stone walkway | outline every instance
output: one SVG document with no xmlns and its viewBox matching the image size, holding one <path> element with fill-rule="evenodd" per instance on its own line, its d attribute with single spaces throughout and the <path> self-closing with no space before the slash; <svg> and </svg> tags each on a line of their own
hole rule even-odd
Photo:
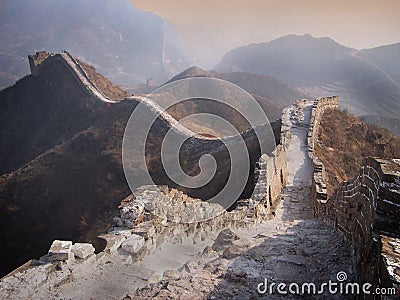
<svg viewBox="0 0 400 300">
<path fill-rule="evenodd" d="M 88 261 L 73 277 L 69 276 L 57 286 L 49 286 L 36 291 L 33 296 L 34 299 L 143 299 L 149 298 L 164 299 L 279 299 L 283 296 L 276 293 L 262 295 L 257 290 L 258 285 L 266 280 L 270 283 L 297 283 L 301 286 L 303 282 L 313 283 L 317 286 L 330 280 L 336 281 L 337 272 L 346 272 L 350 281 L 354 276 L 351 257 L 343 240 L 336 232 L 321 221 L 313 219 L 310 204 L 312 167 L 307 155 L 306 135 L 311 108 L 311 102 L 301 102 L 296 106 L 292 106 L 286 116 L 290 122 L 290 138 L 287 150 L 288 176 L 289 184 L 284 190 L 280 201 L 277 205 L 274 218 L 246 229 L 225 228 L 222 232 L 216 228 L 201 236 L 179 232 L 172 234 L 139 261 L 133 261 L 130 255 L 98 255 L 95 261 Z M 324 295 L 325 299 L 342 299 L 341 295 Z M 287 295 L 283 298 L 294 299 L 299 296 Z M 301 298 L 311 298 L 316 297 L 306 295 Z"/>
<path fill-rule="evenodd" d="M 277 208 L 275 218 L 251 228 L 227 233 L 222 243 L 217 239 L 213 246 L 216 250 L 204 251 L 203 255 L 192 267 L 177 271 L 168 271 L 162 281 L 147 286 L 127 296 L 126 299 L 141 299 L 145 298 L 168 299 L 282 299 L 316 298 L 316 295 L 279 295 L 275 287 L 273 294 L 262 294 L 257 291 L 257 286 L 267 279 L 267 283 L 297 283 L 301 289 L 301 283 L 314 283 L 318 290 L 322 283 L 337 282 L 337 273 L 345 272 L 350 282 L 355 277 L 350 254 L 346 245 L 340 235 L 321 221 L 313 219 L 310 204 L 312 167 L 307 155 L 306 137 L 312 102 L 301 102 L 298 107 L 294 106 L 290 107 L 291 136 L 287 153 L 289 177 L 289 185 L 284 189 L 282 199 Z M 325 292 L 324 299 L 347 299 L 343 294 L 332 295 Z M 260 285 L 261 292 L 264 285 Z"/>
</svg>

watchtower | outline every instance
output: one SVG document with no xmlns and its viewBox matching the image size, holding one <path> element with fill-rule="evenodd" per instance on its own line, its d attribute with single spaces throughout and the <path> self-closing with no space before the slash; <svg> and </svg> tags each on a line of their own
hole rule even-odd
<svg viewBox="0 0 400 300">
<path fill-rule="evenodd" d="M 49 57 L 51 56 L 51 54 L 46 52 L 47 51 L 39 51 L 32 55 L 28 55 L 28 57 L 31 73 L 33 75 L 37 75 L 38 71 L 38 67 Z"/>
</svg>

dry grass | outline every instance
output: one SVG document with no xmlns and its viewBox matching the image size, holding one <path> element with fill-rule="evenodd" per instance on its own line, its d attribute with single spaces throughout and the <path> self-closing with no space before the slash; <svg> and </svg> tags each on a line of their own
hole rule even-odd
<svg viewBox="0 0 400 300">
<path fill-rule="evenodd" d="M 315 149 L 318 156 L 324 164 L 328 180 L 327 184 L 328 188 L 328 194 L 331 195 L 333 191 L 342 181 L 346 181 L 357 176 L 363 158 L 368 156 L 384 158 L 400 158 L 400 139 L 385 129 L 370 125 L 364 122 L 359 118 L 353 116 L 342 110 L 330 109 L 323 114 L 319 135 L 319 142 Z"/>
<path fill-rule="evenodd" d="M 79 60 L 77 60 L 79 64 L 80 64 L 87 74 L 90 79 L 95 85 L 103 94 L 111 99 L 116 100 L 122 99 L 126 97 L 127 96 L 127 92 L 123 90 L 118 86 L 114 84 L 107 79 L 96 71 L 96 69 L 91 65 L 85 63 Z"/>
</svg>

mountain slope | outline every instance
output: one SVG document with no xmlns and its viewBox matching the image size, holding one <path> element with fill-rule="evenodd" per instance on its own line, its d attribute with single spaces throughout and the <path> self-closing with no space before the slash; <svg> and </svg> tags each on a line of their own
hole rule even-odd
<svg viewBox="0 0 400 300">
<path fill-rule="evenodd" d="M 0 264 L 0 276 L 25 262 L 30 258 L 42 255 L 46 252 L 51 241 L 57 238 L 75 240 L 90 240 L 98 234 L 105 231 L 109 226 L 111 218 L 120 200 L 130 193 L 123 174 L 121 158 L 122 139 L 126 123 L 133 108 L 132 103 L 120 103 L 107 108 L 106 104 L 92 98 L 76 81 L 65 65 L 56 60 L 50 59 L 41 73 L 37 77 L 30 75 L 18 81 L 15 85 L 0 92 L 0 102 L 2 106 L 0 113 L 0 137 L 2 141 L 0 148 L 1 161 L 0 167 L 0 234 L 3 240 L 0 254 L 13 253 L 7 260 L 2 260 Z"/>
<path fill-rule="evenodd" d="M 272 77 L 268 76 L 245 72 L 240 72 L 222 73 L 211 71 L 206 71 L 198 67 L 191 67 L 169 80 L 167 83 L 187 78 L 200 77 L 208 77 L 220 79 L 230 82 L 244 89 L 254 97 L 266 113 L 270 121 L 273 121 L 280 118 L 282 109 L 297 99 L 308 97 L 305 94 L 283 82 Z M 185 110 L 193 112 L 194 110 L 189 107 L 190 102 L 186 102 L 186 108 L 178 106 L 172 114 L 175 114 L 175 117 L 179 119 L 188 114 L 188 112 L 178 112 L 177 109 Z"/>
<path fill-rule="evenodd" d="M 316 146 L 317 155 L 324 164 L 326 173 L 328 180 L 328 193 L 332 195 L 333 190 L 338 187 L 341 182 L 350 180 L 358 175 L 360 166 L 364 157 L 396 158 L 400 157 L 400 139 L 396 137 L 385 129 L 364 123 L 361 119 L 349 114 L 345 111 L 329 109 L 325 111 L 321 121 L 321 125 L 319 135 L 319 142 Z"/>
<path fill-rule="evenodd" d="M 369 63 L 372 64 L 386 74 L 389 79 L 400 85 L 400 65 L 395 62 L 400 62 L 400 43 L 391 45 L 387 45 L 373 48 L 359 51 L 356 55 Z"/>
<path fill-rule="evenodd" d="M 2 42 L 0 48 L 0 69 L 5 75 L 1 76 L 2 82 L 10 84 L 10 79 L 28 74 L 27 54 L 39 50 L 46 50 L 52 52 L 59 52 L 63 49 L 69 50 L 78 57 L 83 57 L 105 75 L 115 82 L 126 83 L 144 83 L 146 78 L 151 77 L 161 82 L 166 80 L 186 67 L 186 58 L 182 40 L 172 26 L 163 19 L 151 13 L 144 12 L 138 9 L 128 0 L 94 0 L 82 1 L 74 0 L 70 1 L 62 0 L 25 0 L 19 1 L 3 0 L 0 5 L 0 38 Z"/>
<path fill-rule="evenodd" d="M 388 78 L 382 69 L 360 57 L 357 50 L 345 47 L 328 38 L 315 38 L 309 35 L 300 36 L 290 35 L 272 41 L 268 43 L 253 44 L 234 49 L 225 55 L 217 67 L 219 71 L 239 70 L 274 76 L 316 97 L 326 94 L 337 94 L 341 99 L 341 104 L 357 115 L 372 114 L 388 114 L 396 116 L 400 116 L 400 86 Z M 397 53 L 396 46 L 393 51 Z"/>
</svg>

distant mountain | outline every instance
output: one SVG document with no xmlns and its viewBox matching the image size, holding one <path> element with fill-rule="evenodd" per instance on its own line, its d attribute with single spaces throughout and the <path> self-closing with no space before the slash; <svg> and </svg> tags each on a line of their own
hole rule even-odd
<svg viewBox="0 0 400 300">
<path fill-rule="evenodd" d="M 400 85 L 400 64 L 397 62 L 400 62 L 400 42 L 392 45 L 387 45 L 369 49 L 359 51 L 356 55 L 360 58 L 373 65 L 380 70 L 386 75 L 389 80 L 393 80 L 397 85 Z"/>
<path fill-rule="evenodd" d="M 245 72 L 240 72 L 222 73 L 211 71 L 206 71 L 198 67 L 191 67 L 169 80 L 167 83 L 182 79 L 196 77 L 208 77 L 222 79 L 237 85 L 245 90 L 253 96 L 264 110 L 271 122 L 281 117 L 282 109 L 297 99 L 306 98 L 306 94 L 273 77 L 257 74 Z M 180 113 L 175 111 L 175 117 L 179 119 L 181 114 L 185 115 L 189 113 Z M 193 113 L 195 110 L 188 107 L 185 109 Z M 188 101 L 187 105 L 191 103 Z M 184 110 L 182 106 L 179 107 Z"/>
<path fill-rule="evenodd" d="M 234 49 L 227 53 L 216 67 L 217 71 L 226 72 L 237 70 L 273 76 L 286 82 L 303 91 L 316 97 L 335 94 L 340 97 L 341 105 L 356 115 L 377 114 L 391 115 L 397 118 L 400 117 L 400 86 L 398 82 L 400 68 L 398 64 L 400 53 L 400 48 L 399 44 L 360 51 L 343 46 L 328 38 L 315 38 L 310 35 L 299 36 L 295 35 L 289 35 L 266 43 L 252 44 Z"/>
<path fill-rule="evenodd" d="M 11 84 L 17 79 L 29 73 L 27 61 L 27 54 L 40 50 L 59 52 L 64 49 L 69 50 L 77 57 L 84 58 L 104 75 L 115 82 L 127 84 L 136 84 L 145 82 L 146 78 L 152 77 L 159 82 L 163 82 L 187 67 L 185 52 L 182 40 L 173 27 L 165 20 L 151 13 L 144 12 L 138 9 L 128 0 L 22 0 L 18 1 L 4 0 L 0 2 L 0 88 Z"/>
</svg>

